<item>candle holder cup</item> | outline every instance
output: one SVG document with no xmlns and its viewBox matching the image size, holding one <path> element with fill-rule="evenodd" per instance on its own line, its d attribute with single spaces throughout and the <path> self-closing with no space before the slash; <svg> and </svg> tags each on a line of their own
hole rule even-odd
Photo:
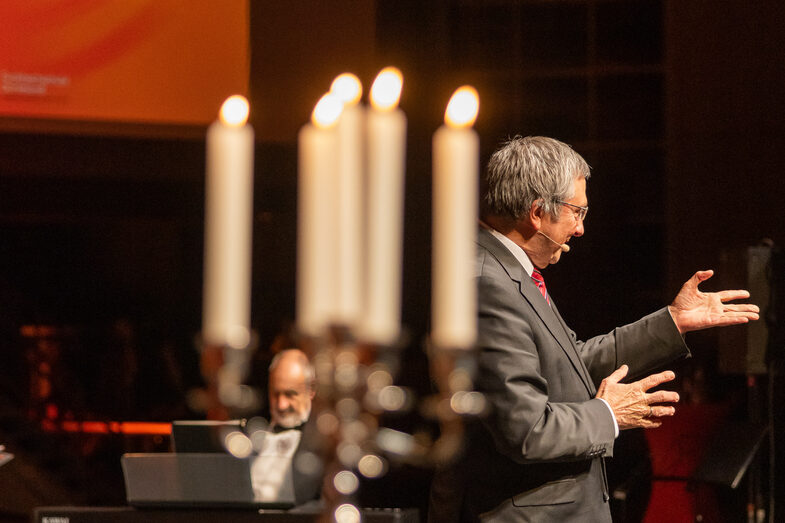
<svg viewBox="0 0 785 523">
<path fill-rule="evenodd" d="M 483 394 L 474 390 L 474 381 L 477 365 L 477 351 L 473 348 L 440 346 L 431 340 L 426 340 L 426 349 L 429 359 L 431 376 L 437 388 L 437 393 L 423 400 L 422 411 L 425 416 L 437 423 L 439 430 L 439 435 L 430 445 L 423 464 L 429 466 L 439 466 L 459 458 L 463 445 L 463 440 L 466 424 L 487 414 L 488 406 Z"/>
<path fill-rule="evenodd" d="M 248 417 L 258 411 L 262 404 L 259 391 L 244 383 L 249 374 L 253 355 L 258 346 L 258 336 L 255 331 L 250 331 L 247 344 L 241 346 L 225 343 L 205 343 L 201 334 L 196 337 L 195 344 L 200 354 L 200 369 L 205 382 L 205 387 L 192 406 L 195 410 L 204 412 L 208 420 L 227 420 Z"/>
</svg>

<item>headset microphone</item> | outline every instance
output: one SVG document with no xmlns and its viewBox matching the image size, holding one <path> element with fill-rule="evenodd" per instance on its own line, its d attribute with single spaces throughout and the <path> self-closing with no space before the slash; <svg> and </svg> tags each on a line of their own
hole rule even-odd
<svg viewBox="0 0 785 523">
<path fill-rule="evenodd" d="M 565 253 L 570 251 L 570 246 L 565 243 L 561 244 L 557 242 L 544 233 L 538 230 L 537 233 L 540 234 L 549 240 L 556 245 L 558 245 L 562 251 L 563 252 Z"/>
</svg>

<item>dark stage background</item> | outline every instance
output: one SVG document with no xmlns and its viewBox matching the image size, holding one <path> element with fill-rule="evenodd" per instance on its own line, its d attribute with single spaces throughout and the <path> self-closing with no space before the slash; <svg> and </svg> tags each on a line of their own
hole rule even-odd
<svg viewBox="0 0 785 523">
<path fill-rule="evenodd" d="M 595 169 L 588 190 L 591 208 L 585 236 L 571 243 L 572 251 L 547 272 L 549 289 L 567 320 L 582 338 L 601 333 L 667 304 L 694 270 L 720 267 L 721 255 L 758 244 L 765 237 L 784 245 L 781 157 L 785 147 L 785 69 L 783 65 L 785 5 L 778 0 L 712 2 L 700 0 L 440 0 L 358 0 L 342 2 L 251 1 L 251 118 L 256 130 L 253 325 L 260 335 L 259 361 L 252 381 L 262 383 L 271 344 L 293 319 L 296 199 L 296 133 L 331 80 L 342 71 L 355 71 L 367 87 L 382 66 L 397 65 L 405 76 L 401 105 L 409 118 L 403 316 L 410 337 L 400 381 L 426 394 L 430 389 L 423 344 L 429 311 L 430 253 L 430 142 L 452 90 L 466 82 L 477 86 L 482 102 L 477 124 L 484 161 L 501 140 L 515 134 L 547 134 L 572 144 Z M 0 133 L 0 441 L 17 451 L 17 460 L 0 469 L 0 509 L 11 518 L 35 505 L 124 503 L 118 456 L 125 450 L 166 450 L 168 443 L 162 436 L 80 435 L 40 430 L 41 418 L 166 421 L 199 415 L 186 404 L 187 392 L 201 384 L 194 338 L 200 329 L 204 151 L 203 129 L 170 130 L 118 124 L 98 133 L 86 126 L 64 134 L 16 122 Z M 611 466 L 615 484 L 633 484 L 620 521 L 640 520 L 649 497 L 656 510 L 657 476 L 679 476 L 667 486 L 680 488 L 685 512 L 698 509 L 723 521 L 746 520 L 747 483 L 734 490 L 721 486 L 685 491 L 684 467 L 718 437 L 722 421 L 745 422 L 765 407 L 765 375 L 750 390 L 745 376 L 717 371 L 718 332 L 688 334 L 696 358 L 674 366 L 689 418 L 654 442 L 640 432 L 624 433 Z M 367 504 L 425 506 L 430 471 L 402 466 L 366 489 Z M 36 362 L 48 356 L 59 411 L 47 411 L 30 385 Z M 675 430 L 684 431 L 671 447 L 660 445 Z M 767 485 L 765 449 L 760 464 L 763 491 Z M 716 291 L 722 284 L 720 273 L 704 287 Z M 776 491 L 782 503 L 785 480 L 779 473 Z M 776 406 L 777 430 L 781 432 L 781 407 Z M 420 420 L 393 420 L 414 427 Z"/>
</svg>

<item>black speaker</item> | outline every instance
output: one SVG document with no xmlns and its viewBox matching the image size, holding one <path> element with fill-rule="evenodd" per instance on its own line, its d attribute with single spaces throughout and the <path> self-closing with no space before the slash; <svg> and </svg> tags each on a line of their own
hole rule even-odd
<svg viewBox="0 0 785 523">
<path fill-rule="evenodd" d="M 721 254 L 719 275 L 724 289 L 747 289 L 750 293 L 750 302 L 759 306 L 761 310 L 761 319 L 747 324 L 723 328 L 718 339 L 718 369 L 720 373 L 754 375 L 767 374 L 767 351 L 769 343 L 769 332 L 770 322 L 766 321 L 766 315 L 772 299 L 771 284 L 774 273 L 772 269 L 773 249 L 770 245 L 760 245 L 742 250 L 726 251 Z"/>
</svg>

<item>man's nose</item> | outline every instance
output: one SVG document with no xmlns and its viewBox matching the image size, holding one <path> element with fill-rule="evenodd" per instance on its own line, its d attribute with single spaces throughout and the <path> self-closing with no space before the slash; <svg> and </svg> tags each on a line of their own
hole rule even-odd
<svg viewBox="0 0 785 523">
<path fill-rule="evenodd" d="M 583 235 L 585 231 L 584 223 L 583 219 L 578 218 L 578 219 L 575 230 L 573 234 L 573 236 L 579 237 Z"/>
<path fill-rule="evenodd" d="M 290 401 L 284 396 L 279 396 L 277 399 L 276 404 L 277 402 L 277 408 L 279 411 L 283 411 L 288 409 L 290 405 Z"/>
</svg>

